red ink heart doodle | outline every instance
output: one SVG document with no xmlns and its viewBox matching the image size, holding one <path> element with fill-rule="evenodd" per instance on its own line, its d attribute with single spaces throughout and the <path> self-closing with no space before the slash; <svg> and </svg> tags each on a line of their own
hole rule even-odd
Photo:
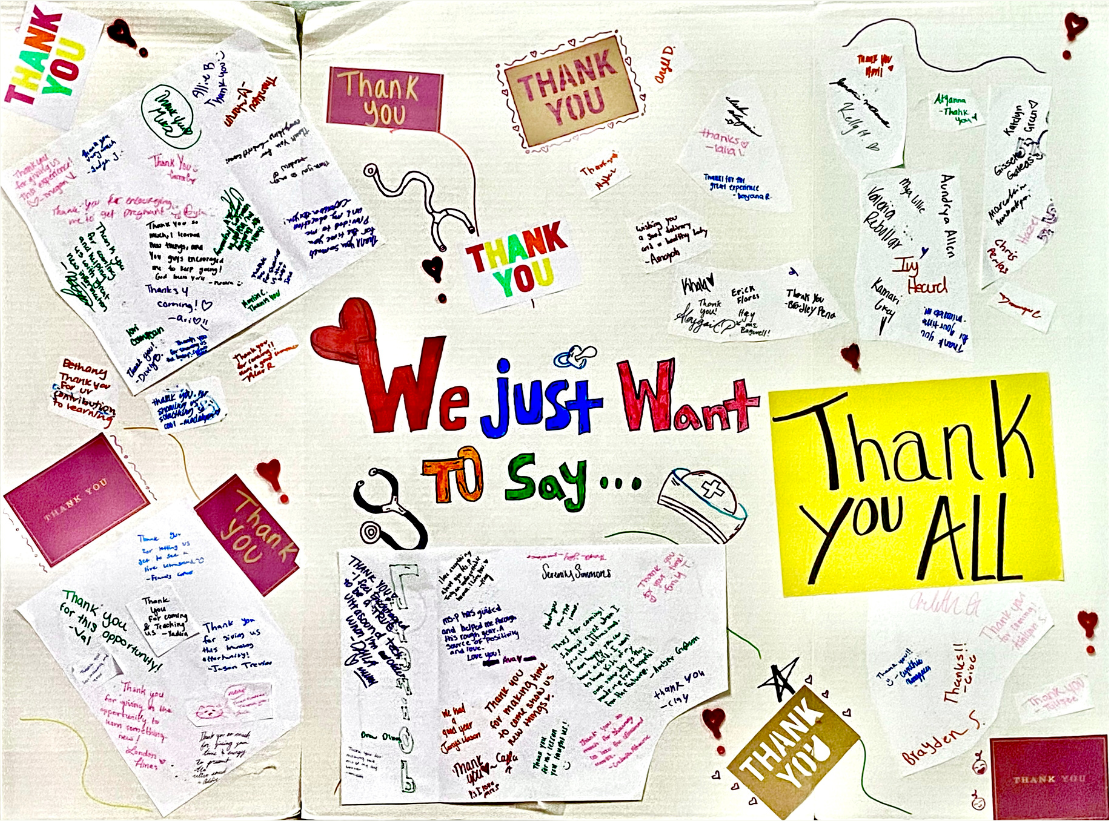
<svg viewBox="0 0 1109 821">
<path fill-rule="evenodd" d="M 716 770 L 712 776 L 710 776 L 711 779 L 718 780 L 720 779 L 720 771 Z"/>
<path fill-rule="evenodd" d="M 805 682 L 806 684 L 811 685 L 813 680 L 813 676 L 810 674 L 807 678 L 806 676 Z"/>
<path fill-rule="evenodd" d="M 726 717 L 724 709 L 706 709 L 702 711 L 702 720 L 717 740 L 721 739 L 721 735 L 719 729 L 724 722 Z"/>
<path fill-rule="evenodd" d="M 574 46 L 576 43 L 576 39 L 569 39 L 568 41 L 571 46 Z"/>
<path fill-rule="evenodd" d="M 530 52 L 532 57 L 537 57 L 537 51 L 532 51 Z"/>
<path fill-rule="evenodd" d="M 830 691 L 826 690 L 821 694 L 821 697 L 827 699 L 829 696 L 829 692 Z"/>
<path fill-rule="evenodd" d="M 425 259 L 421 264 L 423 269 L 437 284 L 441 282 L 443 266 L 443 261 L 440 256 L 436 256 L 429 260 Z"/>
<path fill-rule="evenodd" d="M 355 365 L 359 364 L 359 349 L 365 346 L 376 345 L 376 325 L 370 305 L 362 298 L 352 297 L 344 303 L 339 316 L 339 326 L 322 326 L 313 330 L 310 339 L 311 345 L 317 354 L 324 358 Z"/>
<path fill-rule="evenodd" d="M 270 461 L 256 464 L 256 470 L 259 475 L 271 485 L 275 492 L 281 493 L 281 488 L 278 480 L 281 469 L 281 465 L 278 459 L 273 459 Z M 283 504 L 287 504 L 289 500 L 288 495 L 282 494 L 279 499 Z"/>
<path fill-rule="evenodd" d="M 1078 615 L 1079 624 L 1085 629 L 1086 636 L 1089 640 L 1093 638 L 1094 629 L 1099 621 L 1096 612 L 1092 612 L 1080 611 Z M 1092 645 L 1088 645 L 1086 651 L 1088 655 L 1095 655 L 1095 649 Z"/>
<path fill-rule="evenodd" d="M 749 805 L 755 805 L 757 804 L 757 800 L 754 796 L 748 801 Z"/>
<path fill-rule="evenodd" d="M 1089 23 L 1088 19 L 1073 12 L 1066 14 L 1065 21 L 1068 41 L 1074 42 L 1076 36 L 1086 29 Z"/>
<path fill-rule="evenodd" d="M 631 59 L 632 58 L 629 57 L 625 58 L 625 63 L 628 65 L 630 65 L 631 61 Z"/>
<path fill-rule="evenodd" d="M 1095 628 L 1098 622 L 1098 615 L 1094 612 L 1079 611 L 1077 618 L 1079 623 L 1084 628 L 1087 639 L 1092 639 Z"/>
<path fill-rule="evenodd" d="M 842 712 L 842 716 L 850 718 L 851 716 L 851 712 L 850 707 Z"/>
<path fill-rule="evenodd" d="M 501 93 L 505 96 L 507 97 L 509 95 L 509 91 L 506 89 L 502 89 Z"/>
<path fill-rule="evenodd" d="M 128 46 L 133 49 L 136 49 L 138 45 L 132 36 L 128 25 L 126 21 L 121 19 L 116 19 L 107 29 L 107 34 L 109 38 L 115 42 Z M 142 48 L 137 50 L 141 57 L 146 58 L 148 54 L 147 48 Z"/>
<path fill-rule="evenodd" d="M 739 786 L 738 782 L 734 782 L 736 783 L 733 783 L 730 789 L 733 790 L 738 790 Z"/>
<path fill-rule="evenodd" d="M 857 343 L 853 343 L 849 346 L 842 348 L 840 352 L 841 356 L 856 372 L 860 371 L 860 366 L 859 362 L 861 353 L 860 349 Z"/>
</svg>

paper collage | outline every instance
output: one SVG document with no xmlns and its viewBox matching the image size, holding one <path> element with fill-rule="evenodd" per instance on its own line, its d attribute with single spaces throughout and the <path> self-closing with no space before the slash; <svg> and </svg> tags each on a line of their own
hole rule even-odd
<svg viewBox="0 0 1109 821">
<path fill-rule="evenodd" d="M 18 608 L 61 667 L 67 671 L 80 694 L 161 813 L 167 815 L 300 722 L 300 691 L 292 647 L 246 579 L 186 505 L 176 502 L 138 525 L 93 560 L 66 575 Z M 217 728 L 199 727 L 189 716 L 192 700 L 260 680 L 272 687 L 270 716 L 247 711 Z"/>
<path fill-rule="evenodd" d="M 981 745 L 981 739 L 1000 712 L 1005 682 L 1020 661 L 1055 623 L 1038 589 L 1023 584 L 974 589 L 956 588 L 875 595 L 870 598 L 867 631 L 867 657 L 870 694 L 876 706 L 892 750 L 901 758 L 897 766 L 902 776 L 935 766 Z"/>
<path fill-rule="evenodd" d="M 829 328 L 846 321 L 832 294 L 820 280 L 809 260 L 798 260 L 764 271 L 739 272 L 684 264 L 674 281 L 670 333 L 717 342 L 740 341 L 766 341 L 808 334 Z"/>
<path fill-rule="evenodd" d="M 183 66 L 171 75 L 126 99 L 3 173 L 3 187 L 30 227 L 53 286 L 94 331 L 132 394 L 149 387 L 375 248 L 379 240 L 373 223 L 291 90 L 255 37 L 241 32 Z"/>
<path fill-rule="evenodd" d="M 398 559 L 373 551 L 340 552 L 342 639 L 343 803 L 521 801 L 544 795 L 550 801 L 639 799 L 658 736 L 673 717 L 726 689 L 723 549 L 718 546 L 622 546 L 620 547 L 438 549 Z M 653 584 L 659 573 L 667 577 L 663 586 Z"/>
<path fill-rule="evenodd" d="M 959 358 L 971 359 L 972 348 L 962 213 L 962 196 L 956 171 L 915 172 L 895 171 L 871 175 L 860 181 L 860 223 L 855 282 L 856 310 L 862 339 L 883 339 L 940 351 Z"/>
<path fill-rule="evenodd" d="M 678 161 L 704 194 L 740 207 L 771 212 L 788 212 L 792 210 L 792 202 L 778 151 L 770 116 L 756 82 L 749 77 L 735 82 L 716 94 L 687 140 Z"/>
<path fill-rule="evenodd" d="M 1102 671 L 1109 590 L 1106 423 L 1109 413 L 1109 114 L 1099 70 L 1109 56 L 1104 5 L 1076 8 L 830 3 L 525 4 L 331 3 L 299 10 L 264 2 L 83 4 L 14 0 L 3 8 L 1 215 L 0 462 L 4 817 L 448 818 L 458 814 L 732 818 L 1109 819 L 1109 685 Z"/>
<path fill-rule="evenodd" d="M 987 211 L 984 218 L 980 259 L 980 283 L 982 288 L 1019 270 L 1046 245 L 1054 231 L 1058 216 L 1046 182 L 1046 149 L 1050 152 L 1048 117 L 1051 99 L 1051 86 L 991 86 L 986 135 L 986 180 L 983 199 Z"/>
</svg>

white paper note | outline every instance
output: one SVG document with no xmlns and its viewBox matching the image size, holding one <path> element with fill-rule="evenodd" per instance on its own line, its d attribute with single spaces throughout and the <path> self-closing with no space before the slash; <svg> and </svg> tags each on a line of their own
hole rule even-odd
<svg viewBox="0 0 1109 821">
<path fill-rule="evenodd" d="M 128 604 L 127 609 L 156 656 L 162 656 L 182 642 L 198 634 L 198 627 L 195 619 L 191 618 L 185 606 L 170 582 L 162 582 Z"/>
<path fill-rule="evenodd" d="M 1044 247 L 1054 232 L 1058 217 L 1046 181 L 1046 162 L 1050 147 L 1048 118 L 1051 96 L 1051 86 L 991 86 L 986 136 L 986 166 L 983 199 L 984 208 L 982 242 L 980 258 L 980 284 L 982 288 L 1017 271 Z"/>
<path fill-rule="evenodd" d="M 5 31 L 4 37 L 13 36 L 9 47 L 4 50 L 13 57 L 2 68 L 8 81 L 2 102 L 3 108 L 66 130 L 70 128 L 99 43 L 103 22 L 66 7 L 42 0 L 27 2 L 22 22 L 14 36 Z"/>
<path fill-rule="evenodd" d="M 701 216 L 679 205 L 671 203 L 655 209 L 628 222 L 644 270 L 649 272 L 684 262 L 711 249 L 712 245 L 707 224 Z"/>
<path fill-rule="evenodd" d="M 575 173 L 583 187 L 588 198 L 592 198 L 631 176 L 631 171 L 624 156 L 616 148 L 596 153 L 588 157 L 575 169 Z"/>
<path fill-rule="evenodd" d="M 80 689 L 107 681 L 122 674 L 122 670 L 108 650 L 101 650 L 88 657 L 82 658 L 69 666 L 70 677 L 74 684 Z"/>
<path fill-rule="evenodd" d="M 902 776 L 935 766 L 975 747 L 997 716 L 1005 682 L 1018 663 L 1054 624 L 1038 589 L 1029 586 L 997 585 L 977 588 L 960 587 L 870 594 L 867 630 L 867 657 L 870 691 Z"/>
<path fill-rule="evenodd" d="M 853 48 L 836 50 L 823 61 L 822 74 L 826 95 L 828 120 L 834 140 L 850 164 L 860 176 L 902 164 L 904 150 L 907 116 L 905 63 L 901 45 L 876 49 Z"/>
<path fill-rule="evenodd" d="M 1083 674 L 1074 674 L 1051 683 L 1041 688 L 1019 694 L 1015 697 L 1021 722 L 1025 724 L 1082 711 L 1092 709 L 1094 705 L 1088 677 Z"/>
<path fill-rule="evenodd" d="M 1042 333 L 1047 333 L 1056 307 L 1053 301 L 1041 295 L 1033 293 L 1019 286 L 1014 282 L 1007 281 L 993 285 L 987 292 L 988 304 L 1000 312 Z"/>
<path fill-rule="evenodd" d="M 162 815 L 167 815 L 300 722 L 299 680 L 293 649 L 267 611 L 262 597 L 186 503 L 177 502 L 133 528 L 121 539 L 17 608 L 62 668 L 85 667 L 95 647 L 106 644 L 123 674 L 90 680 L 79 692 Z M 272 721 L 236 720 L 227 726 L 199 728 L 187 716 L 189 705 L 211 693 L 224 694 L 232 684 L 257 680 L 262 674 L 272 685 Z M 181 607 L 201 634 L 180 642 L 160 656 L 155 655 L 127 604 L 146 598 L 161 598 L 169 580 Z M 151 558 L 157 556 L 166 571 L 148 576 Z"/>
<path fill-rule="evenodd" d="M 677 34 L 672 33 L 659 41 L 652 47 L 643 52 L 635 62 L 636 66 L 645 66 L 647 72 L 652 75 L 651 80 L 647 87 L 652 89 L 670 87 L 675 83 L 678 77 L 693 67 L 694 61 L 692 53 Z"/>
<path fill-rule="evenodd" d="M 30 228 L 53 286 L 94 331 L 129 389 L 136 393 L 169 375 L 366 254 L 378 241 L 373 224 L 290 87 L 254 35 L 240 32 L 121 102 L 5 171 L 2 186 Z"/>
<path fill-rule="evenodd" d="M 342 804 L 377 803 L 640 799 L 657 738 L 672 718 L 727 689 L 724 547 L 720 545 L 622 545 L 615 547 L 431 549 L 404 555 L 377 550 L 339 553 L 342 705 Z"/>
<path fill-rule="evenodd" d="M 950 89 L 938 90 L 930 94 L 928 100 L 929 120 L 931 128 L 938 131 L 951 132 L 978 127 L 985 125 L 985 118 L 974 95 L 967 89 Z"/>
<path fill-rule="evenodd" d="M 765 341 L 799 336 L 827 329 L 846 321 L 833 295 L 819 278 L 809 260 L 798 260 L 766 270 L 742 272 L 684 264 L 674 275 L 669 333 L 717 342 L 742 341 Z"/>
<path fill-rule="evenodd" d="M 213 376 L 187 383 L 161 388 L 146 397 L 155 420 L 163 431 L 181 430 L 215 424 L 228 416 L 227 404 L 219 378 Z"/>
<path fill-rule="evenodd" d="M 110 426 L 117 413 L 118 389 L 118 377 L 108 367 L 74 357 L 62 357 L 59 363 L 57 376 L 51 388 L 50 408 L 56 414 L 99 430 L 105 430 Z"/>
<path fill-rule="evenodd" d="M 955 170 L 910 172 L 899 169 L 860 179 L 860 220 L 855 283 L 856 310 L 861 337 L 866 340 L 887 340 L 943 352 L 969 361 L 973 342 L 970 328 L 961 195 L 958 174 Z"/>
<path fill-rule="evenodd" d="M 258 380 L 273 370 L 289 362 L 298 353 L 299 345 L 295 332 L 287 326 L 282 326 L 231 351 L 230 356 L 236 368 L 237 376 L 241 382 L 249 383 Z"/>
<path fill-rule="evenodd" d="M 702 192 L 740 207 L 773 212 L 788 212 L 793 209 L 769 114 L 754 78 L 742 78 L 716 94 L 685 144 L 678 161 Z"/>
</svg>

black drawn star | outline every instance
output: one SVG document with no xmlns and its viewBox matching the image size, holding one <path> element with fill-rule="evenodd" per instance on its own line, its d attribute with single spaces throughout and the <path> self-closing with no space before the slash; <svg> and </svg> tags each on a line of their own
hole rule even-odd
<svg viewBox="0 0 1109 821">
<path fill-rule="evenodd" d="M 792 695 L 796 692 L 788 680 L 794 669 L 800 657 L 796 657 L 787 665 L 781 669 L 775 665 L 770 666 L 772 674 L 771 678 L 760 684 L 758 688 L 774 686 L 778 703 L 783 702 L 783 693 L 787 690 Z"/>
</svg>

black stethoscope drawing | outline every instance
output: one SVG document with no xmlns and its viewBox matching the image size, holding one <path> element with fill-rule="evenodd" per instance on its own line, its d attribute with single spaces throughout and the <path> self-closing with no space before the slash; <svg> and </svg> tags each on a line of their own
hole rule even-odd
<svg viewBox="0 0 1109 821">
<path fill-rule="evenodd" d="M 363 175 L 373 180 L 382 195 L 392 198 L 401 196 L 409 185 L 415 181 L 424 187 L 424 208 L 432 218 L 431 237 L 440 252 L 444 252 L 448 249 L 441 239 L 439 228 L 441 222 L 449 216 L 463 223 L 470 234 L 475 234 L 476 230 L 468 215 L 456 208 L 435 209 L 432 205 L 432 198 L 435 189 L 432 181 L 425 173 L 413 170 L 405 173 L 398 188 L 390 189 L 383 183 L 377 163 L 369 163 L 364 168 Z"/>
<path fill-rule="evenodd" d="M 375 521 L 364 522 L 360 531 L 362 540 L 367 544 L 374 544 L 380 539 L 396 550 L 413 550 L 424 549 L 428 542 L 428 534 L 426 528 L 413 513 L 402 506 L 398 501 L 399 484 L 395 476 L 387 470 L 375 467 L 368 470 L 368 476 L 382 475 L 391 487 L 391 499 L 383 505 L 374 504 L 365 500 L 361 494 L 361 489 L 365 483 L 363 479 L 357 481 L 353 493 L 354 502 L 361 508 L 372 514 L 394 513 L 403 516 L 416 530 L 419 538 L 416 546 L 409 548 L 403 547 Z"/>
</svg>

